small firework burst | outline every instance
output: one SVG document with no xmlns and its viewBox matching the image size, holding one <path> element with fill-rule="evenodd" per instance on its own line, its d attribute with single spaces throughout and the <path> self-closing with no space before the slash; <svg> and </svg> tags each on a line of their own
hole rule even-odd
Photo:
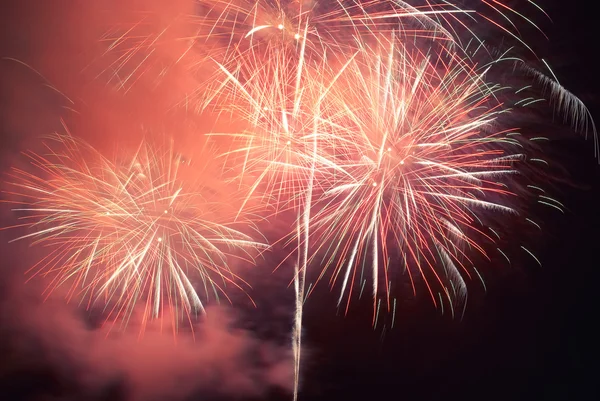
<svg viewBox="0 0 600 401">
<path fill-rule="evenodd" d="M 23 214 L 24 224 L 31 232 L 16 239 L 30 238 L 34 243 L 51 247 L 51 251 L 32 269 L 33 273 L 51 277 L 48 292 L 64 285 L 70 286 L 68 297 L 87 298 L 90 305 L 97 301 L 114 305 L 109 317 L 128 319 L 137 303 L 143 303 L 143 321 L 161 315 L 167 305 L 189 317 L 205 309 L 197 288 L 202 287 L 206 296 L 213 292 L 215 298 L 226 294 L 227 287 L 240 287 L 241 281 L 229 267 L 232 258 L 252 259 L 265 245 L 255 241 L 241 229 L 236 229 L 235 214 L 223 205 L 218 187 L 210 184 L 216 175 L 196 170 L 191 174 L 184 174 L 191 162 L 171 146 L 154 146 L 149 142 L 143 142 L 136 151 L 122 158 L 108 159 L 84 142 L 65 135 L 51 136 L 47 154 L 28 154 L 32 169 L 14 169 L 11 174 L 12 195 L 18 195 L 21 206 L 14 211 Z"/>
</svg>

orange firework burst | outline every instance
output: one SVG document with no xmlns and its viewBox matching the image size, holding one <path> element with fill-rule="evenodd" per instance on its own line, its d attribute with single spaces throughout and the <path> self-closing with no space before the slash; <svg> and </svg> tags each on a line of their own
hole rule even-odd
<svg viewBox="0 0 600 401">
<path fill-rule="evenodd" d="M 99 300 L 115 305 L 108 317 L 129 319 L 137 302 L 143 301 L 143 322 L 162 314 L 166 305 L 188 316 L 203 311 L 204 307 L 196 288 L 202 286 L 207 297 L 212 291 L 217 299 L 229 286 L 240 287 L 238 276 L 227 266 L 232 258 L 252 259 L 255 250 L 266 247 L 235 227 L 235 211 L 222 203 L 223 190 L 207 177 L 219 176 L 215 171 L 205 171 L 205 163 L 190 174 L 184 174 L 191 163 L 170 146 L 154 146 L 144 141 L 133 154 L 112 160 L 106 158 L 88 144 L 67 135 L 53 135 L 46 155 L 27 154 L 36 173 L 14 168 L 10 185 L 16 189 L 11 193 L 22 199 L 14 202 L 24 205 L 14 210 L 23 213 L 24 225 L 33 231 L 16 239 L 32 238 L 37 243 L 52 247 L 52 251 L 33 268 L 34 273 L 52 277 L 48 291 L 63 285 L 70 285 L 68 299 L 75 296 L 89 299 L 89 305 Z"/>
</svg>

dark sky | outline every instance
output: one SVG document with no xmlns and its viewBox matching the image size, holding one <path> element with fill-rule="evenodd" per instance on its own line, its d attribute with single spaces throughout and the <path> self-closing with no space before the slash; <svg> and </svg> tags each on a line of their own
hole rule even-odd
<svg viewBox="0 0 600 401">
<path fill-rule="evenodd" d="M 346 317 L 336 314 L 335 299 L 324 286 L 307 302 L 304 330 L 306 349 L 301 400 L 376 400 L 381 399 L 514 401 L 519 400 L 590 400 L 600 398 L 597 382 L 597 288 L 600 278 L 597 268 L 600 218 L 597 207 L 600 196 L 600 168 L 594 159 L 592 142 L 575 139 L 555 141 L 551 148 L 570 175 L 570 184 L 561 185 L 559 198 L 567 207 L 565 214 L 543 212 L 544 232 L 535 244 L 543 268 L 524 258 L 521 264 L 488 276 L 487 292 L 475 289 L 462 322 L 442 315 L 424 298 L 402 301 L 393 330 L 372 329 L 370 301 L 357 302 Z M 5 400 L 201 400 L 292 399 L 288 392 L 290 355 L 287 345 L 291 323 L 292 293 L 283 287 L 273 291 L 273 283 L 287 280 L 280 274 L 253 283 L 259 308 L 214 308 L 213 318 L 199 326 L 200 340 L 195 344 L 184 339 L 175 347 L 172 337 L 151 333 L 142 345 L 131 335 L 104 339 L 90 313 L 62 304 L 60 298 L 42 304 L 36 284 L 24 286 L 22 271 L 33 256 L 25 244 L 6 246 L 10 235 L 0 230 L 0 395 Z M 94 11 L 65 0 L 51 2 L 28 0 L 23 2 L 5 1 L 0 8 L 0 55 L 24 60 L 67 89 L 69 97 L 85 99 L 94 88 L 80 89 L 77 76 L 65 79 L 64 71 L 78 72 L 87 52 L 82 37 L 71 38 L 70 32 L 86 32 L 87 18 L 94 18 Z M 595 33 L 597 22 L 593 10 L 561 1 L 539 0 L 554 22 L 542 24 L 551 41 L 534 40 L 536 50 L 551 63 L 562 84 L 585 101 L 597 121 L 600 117 L 600 92 L 596 64 L 599 34 Z M 12 61 L 0 61 L 0 169 L 16 161 L 16 152 L 36 137 L 58 128 L 61 96 L 43 86 L 44 81 Z M 136 116 L 137 108 L 108 117 L 115 125 Z M 93 121 L 103 121 L 105 110 L 87 113 Z M 82 108 L 106 107 L 106 98 Z M 94 128 L 94 123 L 77 123 L 78 128 Z M 11 216 L 2 208 L 0 216 L 3 222 Z"/>
</svg>

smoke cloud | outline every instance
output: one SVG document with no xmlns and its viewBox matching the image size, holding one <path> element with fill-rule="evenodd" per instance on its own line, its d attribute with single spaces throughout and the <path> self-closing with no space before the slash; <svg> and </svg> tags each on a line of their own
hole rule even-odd
<svg viewBox="0 0 600 401">
<path fill-rule="evenodd" d="M 155 321 L 140 334 L 139 326 L 134 323 L 129 325 L 125 331 L 108 331 L 109 327 L 94 321 L 93 315 L 74 304 L 68 304 L 56 293 L 46 300 L 40 295 L 44 289 L 37 283 L 22 284 L 23 276 L 16 273 L 14 278 L 4 285 L 2 302 L 0 306 L 0 329 L 2 336 L 3 359 L 0 369 L 3 385 L 20 399 L 34 399 L 33 395 L 52 393 L 66 399 L 100 396 L 118 384 L 119 396 L 108 399 L 147 400 L 178 400 L 198 394 L 204 399 L 220 396 L 253 398 L 263 396 L 274 389 L 288 389 L 291 382 L 291 355 L 286 347 L 257 337 L 250 331 L 235 327 L 236 313 L 234 309 L 220 306 L 209 307 L 205 318 L 193 326 L 193 332 L 179 332 L 176 338 L 166 323 L 172 321 L 168 317 Z M 40 370 L 51 384 L 26 386 Z"/>
</svg>

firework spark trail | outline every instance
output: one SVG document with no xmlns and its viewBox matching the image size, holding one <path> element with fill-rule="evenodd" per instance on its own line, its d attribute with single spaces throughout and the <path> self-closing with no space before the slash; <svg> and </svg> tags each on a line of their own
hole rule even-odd
<svg viewBox="0 0 600 401">
<path fill-rule="evenodd" d="M 290 207 L 298 211 L 297 260 L 294 279 L 296 307 L 292 340 L 294 355 L 294 400 L 298 397 L 301 355 L 303 308 L 305 293 L 305 284 L 309 255 L 309 234 L 311 207 L 316 174 L 320 168 L 333 168 L 329 157 L 319 154 L 322 149 L 319 142 L 322 134 L 326 145 L 335 139 L 323 124 L 321 105 L 325 96 L 335 79 L 324 81 L 326 66 L 321 58 L 315 62 L 306 63 L 306 33 L 300 41 L 299 52 L 292 54 L 284 49 L 272 48 L 269 53 L 269 62 L 260 66 L 255 59 L 245 60 L 241 53 L 239 65 L 232 71 L 222 64 L 218 64 L 225 77 L 215 94 L 221 98 L 217 104 L 237 108 L 233 111 L 249 123 L 251 130 L 240 133 L 214 133 L 210 135 L 223 135 L 245 142 L 223 155 L 230 157 L 240 153 L 243 159 L 240 181 L 250 176 L 249 198 L 259 189 L 264 193 L 273 197 L 277 209 Z M 231 97 L 232 101 L 222 102 L 223 97 Z"/>
<path fill-rule="evenodd" d="M 305 198 L 302 210 L 302 220 L 298 219 L 298 233 L 303 235 L 298 235 L 298 250 L 299 248 L 300 270 L 296 268 L 294 281 L 296 298 L 296 308 L 293 341 L 295 369 L 294 370 L 294 401 L 298 399 L 299 386 L 300 382 L 300 372 L 301 364 L 303 307 L 305 299 L 305 291 L 306 275 L 308 268 L 310 237 L 310 225 L 313 197 L 313 190 L 318 159 L 317 154 L 319 148 L 318 135 L 319 127 L 319 118 L 314 119 L 314 129 L 312 137 L 312 142 L 313 146 L 312 151 L 313 155 Z M 327 92 L 326 90 L 317 101 L 317 110 L 319 110 L 322 101 Z"/>
<path fill-rule="evenodd" d="M 214 197 L 215 188 L 201 183 L 202 176 L 189 180 L 181 171 L 187 162 L 171 147 L 153 147 L 144 141 L 134 154 L 123 160 L 109 160 L 85 143 L 65 135 L 54 135 L 47 155 L 29 154 L 30 162 L 37 172 L 13 169 L 12 195 L 20 198 L 13 202 L 24 205 L 14 210 L 26 214 L 22 225 L 34 231 L 15 240 L 30 238 L 36 243 L 53 247 L 52 251 L 31 270 L 52 278 L 47 291 L 70 283 L 68 299 L 81 296 L 90 300 L 88 306 L 99 300 L 106 304 L 115 303 L 108 317 L 129 319 L 137 302 L 144 303 L 142 322 L 160 316 L 167 306 L 180 311 L 179 317 L 205 311 L 194 281 L 199 280 L 205 292 L 212 291 L 217 299 L 220 293 L 227 297 L 226 286 L 240 287 L 241 280 L 227 266 L 231 258 L 252 259 L 255 250 L 267 247 L 235 228 Z"/>
</svg>

